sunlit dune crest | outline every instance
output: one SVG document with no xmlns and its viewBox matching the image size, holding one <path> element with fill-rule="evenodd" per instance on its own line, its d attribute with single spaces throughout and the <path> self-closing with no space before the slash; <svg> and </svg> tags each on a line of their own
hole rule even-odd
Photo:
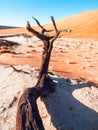
<svg viewBox="0 0 98 130">
<path fill-rule="evenodd" d="M 63 32 L 61 33 L 61 37 L 79 38 L 89 38 L 98 39 L 98 10 L 89 10 L 91 11 L 87 11 L 82 13 L 67 17 L 67 18 L 62 19 L 58 21 L 56 21 L 58 29 L 62 30 L 65 29 L 70 29 L 72 30 L 71 33 Z M 28 33 L 28 32 L 25 27 L 24 28 L 20 28 L 8 29 L 5 30 L 5 29 L 0 30 L 0 34 L 15 34 Z M 46 27 L 44 28 L 52 29 L 52 24 L 51 21 L 49 24 L 43 25 Z M 32 25 L 32 22 L 31 24 L 32 26 L 38 30 L 39 30 L 39 27 L 36 27 Z M 51 34 L 55 32 L 51 32 L 50 35 L 53 35 Z"/>
</svg>

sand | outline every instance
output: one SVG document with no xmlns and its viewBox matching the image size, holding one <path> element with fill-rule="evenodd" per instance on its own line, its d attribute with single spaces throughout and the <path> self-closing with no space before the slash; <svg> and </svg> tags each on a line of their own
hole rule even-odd
<svg viewBox="0 0 98 130">
<path fill-rule="evenodd" d="M 61 78 L 55 75 L 50 75 L 49 73 L 49 75 L 56 84 L 54 93 L 48 93 L 41 101 L 39 97 L 37 101 L 39 111 L 45 128 L 45 130 L 94 130 L 98 130 L 98 88 L 97 88 L 92 84 L 85 81 L 81 81 L 69 78 Z M 17 106 L 18 101 L 20 97 L 24 90 L 25 89 L 29 87 L 33 87 L 36 83 L 37 81 L 38 71 L 37 69 L 33 67 L 28 65 L 24 65 L 14 66 L 17 70 L 21 70 L 21 72 L 18 72 L 14 70 L 11 66 L 1 65 L 0 66 L 0 97 L 1 95 L 0 102 L 0 130 L 15 130 L 15 122 Z"/>
<path fill-rule="evenodd" d="M 60 38 L 55 41 L 53 51 L 51 57 L 49 68 L 49 70 L 57 75 L 59 75 L 63 77 L 81 78 L 97 83 L 98 83 L 98 69 L 97 65 L 98 61 L 97 59 L 98 55 L 97 50 L 98 46 L 98 42 L 97 40 L 81 39 L 62 38 L 61 38 Z M 6 38 L 11 40 L 19 43 L 21 45 L 16 47 L 15 48 L 14 50 L 15 54 L 9 53 L 2 53 L 0 56 L 0 63 L 13 65 L 21 65 L 26 64 L 31 65 L 35 67 L 39 68 L 41 64 L 41 56 L 43 44 L 42 43 L 40 40 L 34 37 L 35 38 L 28 38 L 30 39 L 25 38 L 22 36 L 18 37 Z"/>
<path fill-rule="evenodd" d="M 82 13 L 71 16 L 61 19 L 57 21 L 56 22 L 57 26 L 59 30 L 70 29 L 72 30 L 71 33 L 63 32 L 61 33 L 61 37 L 68 38 L 83 38 L 98 39 L 98 23 L 97 25 L 98 21 L 98 10 L 90 10 L 86 11 Z M 21 34 L 26 33 L 30 35 L 31 35 L 26 29 L 26 27 L 22 28 L 18 28 L 10 29 L 2 29 L 0 30 L 0 34 Z M 45 28 L 50 30 L 53 29 L 53 26 L 50 20 L 49 23 L 42 26 L 46 27 Z M 32 23 L 30 23 L 33 28 L 41 32 L 40 28 L 37 26 L 33 26 Z M 54 33 L 54 31 L 53 31 L 49 33 L 47 34 L 49 35 L 53 35 Z M 40 18 L 39 21 L 40 23 Z M 55 16 L 54 17 L 55 19 Z"/>
</svg>

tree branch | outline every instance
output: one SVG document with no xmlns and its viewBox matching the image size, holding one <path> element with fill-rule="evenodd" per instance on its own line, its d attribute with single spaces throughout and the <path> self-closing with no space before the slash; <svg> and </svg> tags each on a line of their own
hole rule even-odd
<svg viewBox="0 0 98 130">
<path fill-rule="evenodd" d="M 37 37 L 41 40 L 45 40 L 43 39 L 48 38 L 46 36 L 41 34 L 32 28 L 31 27 L 30 23 L 28 21 L 26 27 L 28 31 L 32 33 L 33 35 Z"/>
<path fill-rule="evenodd" d="M 46 30 L 40 23 L 37 19 L 32 16 L 32 17 L 36 22 L 38 25 L 42 30 L 42 34 L 44 34 L 44 32 L 49 32 L 54 30 Z"/>
<path fill-rule="evenodd" d="M 54 27 L 56 34 L 58 31 L 58 30 L 56 26 L 56 24 L 54 20 L 53 16 L 50 16 Z"/>
<path fill-rule="evenodd" d="M 47 30 L 41 25 L 37 19 L 32 16 L 32 17 L 36 22 L 41 29 L 45 31 Z"/>
</svg>

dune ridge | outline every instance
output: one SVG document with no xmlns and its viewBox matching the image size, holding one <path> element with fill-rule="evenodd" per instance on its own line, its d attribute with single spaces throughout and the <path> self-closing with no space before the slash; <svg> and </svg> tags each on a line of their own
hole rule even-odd
<svg viewBox="0 0 98 130">
<path fill-rule="evenodd" d="M 90 10 L 82 13 L 67 17 L 67 18 L 62 19 L 58 21 L 56 21 L 58 29 L 70 29 L 73 31 L 70 33 L 62 32 L 61 35 L 61 37 L 77 38 L 83 38 L 98 39 L 98 18 L 97 13 L 98 15 L 98 10 Z M 28 32 L 25 27 L 24 28 L 20 28 L 6 29 L 6 30 L 4 29 L 0 30 L 0 34 L 16 34 L 27 33 L 28 35 Z M 45 28 L 52 29 L 52 24 L 51 22 L 48 24 L 44 25 Z M 35 26 L 32 27 L 36 29 L 39 30 L 39 27 Z M 50 35 L 51 35 L 55 32 L 51 32 Z M 32 26 L 32 23 L 31 24 Z"/>
</svg>

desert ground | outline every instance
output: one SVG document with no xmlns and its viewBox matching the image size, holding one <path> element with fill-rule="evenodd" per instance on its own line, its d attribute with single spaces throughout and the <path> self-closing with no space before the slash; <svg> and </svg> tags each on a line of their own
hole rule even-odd
<svg viewBox="0 0 98 130">
<path fill-rule="evenodd" d="M 49 71 L 52 72 L 57 75 L 64 77 L 79 78 L 94 82 L 94 83 L 98 83 L 98 69 L 97 65 L 98 61 L 97 59 L 98 53 L 97 51 L 98 47 L 98 42 L 97 40 L 83 39 L 64 38 L 58 38 L 54 44 L 53 52 L 52 53 L 49 67 Z M 43 45 L 41 41 L 35 37 L 28 38 L 23 36 L 14 37 L 9 37 L 4 39 L 9 40 L 16 42 L 20 45 L 13 46 L 11 49 L 12 52 L 9 53 L 5 52 L 11 48 L 5 49 L 2 47 L 1 48 L 0 63 L 2 64 L 9 65 L 21 65 L 26 64 L 31 65 L 35 67 L 40 68 L 41 62 L 41 56 L 43 48 Z M 4 49 L 4 53 L 3 51 Z"/>
<path fill-rule="evenodd" d="M 53 79 L 56 84 L 56 92 L 54 93 L 47 94 L 43 101 L 38 98 L 38 105 L 41 116 L 46 130 L 62 130 L 98 130 L 98 90 L 98 77 L 97 73 L 98 71 L 97 62 L 98 64 L 97 56 L 98 40 L 83 39 L 63 38 L 59 38 L 55 41 L 53 51 L 51 57 L 49 68 L 49 72 L 54 74 L 49 76 Z M 19 98 L 25 88 L 31 87 L 35 85 L 37 81 L 38 70 L 39 70 L 41 63 L 41 56 L 43 48 L 43 45 L 41 41 L 35 37 L 28 38 L 22 35 L 21 36 L 7 37 L 2 39 L 2 43 L 0 51 L 0 89 L 1 100 L 0 111 L 0 129 L 11 130 L 15 130 L 15 120 L 17 104 Z M 15 45 L 10 46 L 13 42 Z M 14 65 L 15 69 L 12 69 Z M 19 72 L 15 71 L 19 69 Z M 7 42 L 10 40 L 11 42 Z"/>
<path fill-rule="evenodd" d="M 72 33 L 62 33 L 60 37 L 55 41 L 50 61 L 49 68 L 49 75 L 53 80 L 56 84 L 56 91 L 53 93 L 48 93 L 41 101 L 40 97 L 37 102 L 40 114 L 44 124 L 45 130 L 98 130 L 98 65 L 97 67 L 98 61 L 98 29 L 97 25 L 98 21 L 96 15 L 98 11 L 90 11 L 67 18 L 57 22 L 57 24 L 60 29 L 68 27 L 72 29 Z M 30 35 L 25 28 L 19 28 L 15 29 L 0 29 L 0 37 L 2 37 L 0 40 L 0 97 L 1 95 L 0 102 L 1 102 L 0 107 L 0 130 L 15 130 L 15 121 L 17 105 L 19 98 L 23 92 L 25 88 L 31 87 L 35 85 L 37 81 L 39 69 L 41 64 L 41 57 L 43 49 L 43 44 L 40 40 L 35 37 Z M 51 23 L 44 26 L 50 28 L 51 28 Z M 96 19 L 92 19 L 93 16 Z M 35 29 L 38 27 L 34 27 Z"/>
</svg>

